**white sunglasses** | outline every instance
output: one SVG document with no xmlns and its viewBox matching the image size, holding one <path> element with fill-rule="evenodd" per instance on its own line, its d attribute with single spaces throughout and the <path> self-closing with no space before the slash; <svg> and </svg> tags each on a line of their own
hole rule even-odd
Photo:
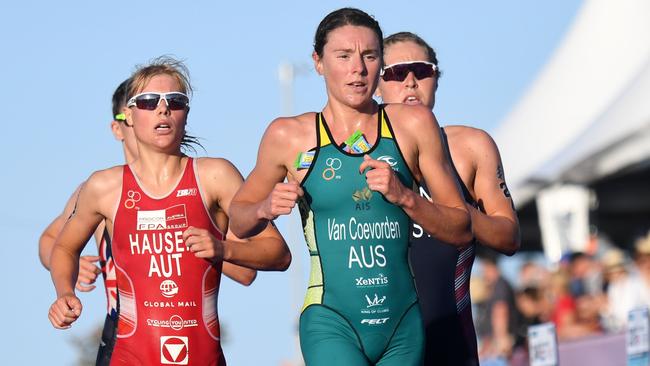
<svg viewBox="0 0 650 366">
<path fill-rule="evenodd" d="M 135 106 L 139 109 L 148 110 L 155 110 L 163 99 L 167 106 L 170 110 L 182 110 L 189 107 L 189 97 L 185 94 L 181 92 L 169 92 L 165 93 L 155 92 L 145 92 L 136 95 L 129 99 L 127 103 L 127 107 L 131 107 Z"/>
</svg>

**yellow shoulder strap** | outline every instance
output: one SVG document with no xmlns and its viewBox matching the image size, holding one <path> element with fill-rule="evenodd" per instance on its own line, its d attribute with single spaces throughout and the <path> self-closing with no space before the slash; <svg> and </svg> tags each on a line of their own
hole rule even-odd
<svg viewBox="0 0 650 366">
<path fill-rule="evenodd" d="M 393 139 L 393 136 L 388 126 L 387 117 L 384 108 L 380 108 L 381 118 L 381 137 Z"/>
<path fill-rule="evenodd" d="M 324 125 L 322 117 L 322 113 L 318 113 L 318 123 L 320 142 L 320 146 L 318 147 L 323 147 L 327 145 L 331 144 L 331 142 L 328 135 Z"/>
</svg>

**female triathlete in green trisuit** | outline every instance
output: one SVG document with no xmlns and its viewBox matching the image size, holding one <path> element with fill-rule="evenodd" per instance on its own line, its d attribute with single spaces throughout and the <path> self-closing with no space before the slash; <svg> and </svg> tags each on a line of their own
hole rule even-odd
<svg viewBox="0 0 650 366">
<path fill-rule="evenodd" d="M 407 259 L 410 220 L 415 221 L 432 234 L 444 240 L 461 243 L 471 240 L 469 215 L 454 180 L 442 149 L 436 120 L 428 108 L 399 105 L 379 106 L 372 100 L 382 64 L 382 34 L 379 25 L 372 17 L 357 9 L 345 8 L 331 13 L 323 19 L 316 32 L 313 57 L 316 69 L 326 81 L 328 100 L 322 112 L 277 119 L 269 126 L 262 140 L 255 168 L 233 200 L 231 207 L 231 229 L 238 235 L 246 237 L 254 234 L 279 215 L 286 214 L 299 202 L 312 264 L 310 283 L 300 321 L 301 348 L 307 365 L 419 365 L 422 361 L 423 334 L 415 290 Z M 410 190 L 414 181 L 423 179 L 432 187 L 432 203 Z M 391 125 L 390 120 L 401 122 Z"/>
</svg>

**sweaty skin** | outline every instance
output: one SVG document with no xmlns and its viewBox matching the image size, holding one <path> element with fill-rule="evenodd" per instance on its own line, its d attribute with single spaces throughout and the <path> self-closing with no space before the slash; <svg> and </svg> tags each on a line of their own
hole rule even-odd
<svg viewBox="0 0 650 366">
<path fill-rule="evenodd" d="M 171 110 L 164 100 L 152 111 L 135 107 L 123 109 L 127 120 L 132 127 L 138 143 L 138 159 L 129 165 L 115 167 L 93 173 L 80 191 L 75 212 L 66 223 L 58 237 L 51 255 L 51 272 L 58 298 L 50 307 L 49 317 L 54 327 L 60 329 L 68 328 L 81 315 L 81 303 L 74 293 L 80 252 L 98 224 L 103 220 L 112 239 L 116 229 L 121 230 L 119 241 L 112 243 L 119 275 L 126 276 L 141 271 L 145 265 L 149 277 L 173 277 L 178 287 L 162 282 L 159 288 L 142 284 L 143 276 L 123 277 L 119 281 L 121 306 L 120 320 L 129 319 L 118 323 L 118 337 L 113 355 L 115 362 L 130 363 L 145 359 L 149 363 L 171 357 L 160 352 L 168 344 L 172 347 L 185 339 L 185 346 L 195 358 L 206 352 L 219 359 L 221 354 L 218 335 L 218 320 L 215 301 L 218 289 L 222 260 L 256 269 L 285 270 L 291 261 L 287 245 L 273 225 L 269 225 L 257 236 L 244 241 L 229 233 L 227 212 L 232 198 L 243 182 L 241 175 L 231 163 L 224 159 L 203 158 L 195 160 L 180 154 L 180 143 L 184 133 L 188 109 Z M 175 306 L 183 306 L 181 325 L 183 337 L 170 340 L 155 335 L 165 329 L 159 321 L 172 318 L 158 304 L 171 304 L 157 300 L 161 295 L 176 296 L 175 287 L 179 297 L 188 300 Z M 150 78 L 139 91 L 171 92 L 181 90 L 177 79 L 167 74 L 158 74 Z M 119 208 L 135 209 L 116 216 L 116 201 Z M 145 194 L 147 199 L 142 199 L 143 211 L 134 208 Z M 197 264 L 206 269 L 205 276 L 197 272 Z M 166 268 L 155 263 L 158 259 L 165 260 Z M 145 294 L 143 301 L 136 301 L 137 293 Z M 152 255 L 152 251 L 173 251 Z M 166 225 L 156 225 L 161 219 Z"/>
<path fill-rule="evenodd" d="M 371 98 L 376 87 L 381 60 L 377 35 L 368 27 L 345 25 L 329 31 L 322 56 L 314 52 L 315 69 L 325 78 L 328 100 L 321 114 L 311 113 L 273 120 L 263 136 L 256 165 L 231 204 L 231 230 L 242 237 L 254 235 L 270 220 L 290 212 L 300 202 L 304 228 L 312 262 L 312 274 L 300 323 L 301 346 L 307 365 L 336 364 L 419 364 L 422 336 L 419 312 L 406 258 L 408 239 L 401 231 L 409 219 L 420 224 L 433 234 L 458 245 L 465 245 L 471 238 L 468 213 L 455 182 L 443 151 L 437 123 L 431 111 L 423 107 L 399 105 L 380 107 Z M 359 130 L 374 147 L 364 154 L 345 154 L 338 145 Z M 359 232 L 343 234 L 345 225 L 353 226 L 362 220 L 361 232 L 378 234 L 380 226 L 387 230 L 382 238 L 372 244 Z M 431 202 L 411 190 L 412 178 L 433 183 Z M 313 149 L 316 153 L 309 169 L 298 169 L 293 164 L 297 155 Z M 379 275 L 390 277 L 381 289 L 356 287 L 356 279 L 363 285 L 365 278 L 384 278 Z M 361 207 L 369 210 L 356 211 L 355 196 Z M 390 314 L 382 317 L 373 315 L 372 311 Z M 391 251 L 382 251 L 390 241 Z"/>
<path fill-rule="evenodd" d="M 478 353 L 469 297 L 469 280 L 475 253 L 476 242 L 511 256 L 519 247 L 519 231 L 517 217 L 506 185 L 498 149 L 490 136 L 482 130 L 464 126 L 447 126 L 441 131 L 454 171 L 463 191 L 468 209 L 471 215 L 474 240 L 471 244 L 460 249 L 435 239 L 418 225 L 414 225 L 410 256 L 411 264 L 415 277 L 426 335 L 425 364 L 464 366 L 478 365 Z M 419 79 L 410 71 L 403 81 L 393 80 L 387 81 L 381 80 L 377 93 L 385 102 L 424 106 L 433 109 L 439 76 L 437 70 L 433 76 Z M 416 42 L 412 33 L 398 33 L 385 39 L 384 59 L 387 65 L 409 62 L 437 62 L 435 56 L 428 53 L 426 46 Z M 420 191 L 425 197 L 428 193 L 426 185 L 421 185 Z M 508 318 L 494 316 L 493 320 L 500 324 L 499 320 Z"/>
<path fill-rule="evenodd" d="M 462 180 L 474 199 L 479 205 L 480 209 L 467 205 L 472 217 L 472 228 L 474 236 L 481 244 L 508 255 L 514 254 L 520 246 L 520 240 L 518 220 L 507 186 L 498 148 L 491 137 L 483 130 L 465 126 L 446 126 L 445 130 L 447 134 L 451 158 Z M 437 76 L 419 80 L 410 72 L 403 82 L 395 81 L 386 82 L 381 79 L 377 93 L 385 103 L 402 103 L 414 105 L 423 105 L 432 109 L 435 103 L 435 93 L 438 87 Z M 412 41 L 393 43 L 386 47 L 384 53 L 384 63 L 388 65 L 408 61 L 429 61 L 425 49 Z"/>
<path fill-rule="evenodd" d="M 377 179 L 376 189 L 390 201 L 402 207 L 412 220 L 422 225 L 433 235 L 451 243 L 465 245 L 471 238 L 467 210 L 452 176 L 448 163 L 442 150 L 437 122 L 431 111 L 425 108 L 399 105 L 390 105 L 385 110 L 392 120 L 401 121 L 394 125 L 395 137 L 399 143 L 407 163 L 417 181 L 423 180 L 436 183 L 432 192 L 431 203 L 406 187 L 397 183 L 388 164 L 378 161 L 365 162 L 360 165 L 360 172 L 369 167 L 373 168 L 366 175 L 373 185 Z M 245 237 L 255 234 L 269 221 L 281 214 L 288 214 L 298 198 L 303 193 L 297 182 L 302 181 L 306 171 L 298 171 L 293 166 L 296 155 L 316 146 L 315 136 L 314 113 L 308 113 L 294 117 L 279 118 L 272 122 L 263 136 L 256 165 L 234 200 L 231 228 L 235 233 Z M 367 27 L 343 26 L 332 31 L 328 37 L 323 59 L 314 54 L 316 71 L 325 76 L 329 101 L 322 112 L 328 121 L 334 121 L 330 127 L 335 139 L 342 142 L 356 130 L 361 130 L 370 142 L 376 139 L 377 108 L 371 98 L 376 86 L 380 63 L 379 47 L 373 43 L 374 34 Z M 286 177 L 289 183 L 282 183 Z"/>
<path fill-rule="evenodd" d="M 56 240 L 68 218 L 72 215 L 77 203 L 79 192 L 83 186 L 83 182 L 77 188 L 66 203 L 63 212 L 52 221 L 43 232 L 39 240 L 39 258 L 43 266 L 48 270 L 50 269 L 50 256 Z M 112 133 L 115 139 L 121 142 L 126 163 L 134 162 L 138 157 L 137 145 L 132 127 L 127 125 L 124 121 L 113 120 L 110 124 Z M 102 271 L 95 263 L 99 262 L 100 256 L 84 256 L 80 257 L 79 275 L 76 286 L 77 291 L 88 292 L 95 288 L 94 282 Z M 224 274 L 244 286 L 249 286 L 254 280 L 257 274 L 255 270 L 225 262 L 222 269 Z M 99 249 L 105 227 L 104 222 L 101 222 L 95 231 L 94 238 Z"/>
</svg>

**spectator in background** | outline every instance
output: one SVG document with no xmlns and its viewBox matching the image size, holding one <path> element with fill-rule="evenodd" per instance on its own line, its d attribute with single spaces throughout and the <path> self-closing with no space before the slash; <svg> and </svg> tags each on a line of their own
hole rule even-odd
<svg viewBox="0 0 650 366">
<path fill-rule="evenodd" d="M 575 301 L 571 293 L 569 284 L 570 280 L 568 274 L 563 271 L 559 271 L 552 274 L 549 286 L 549 295 L 551 304 L 550 320 L 555 324 L 559 340 L 560 339 L 566 338 L 567 330 L 573 327 L 576 322 L 575 318 L 576 306 Z"/>
<path fill-rule="evenodd" d="M 516 298 L 516 304 L 518 309 L 521 314 L 521 320 L 515 334 L 515 344 L 512 356 L 510 360 L 510 366 L 521 366 L 528 365 L 529 358 L 528 349 L 528 327 L 545 322 L 545 310 L 548 303 L 545 299 L 544 293 L 542 288 L 535 286 L 528 286 L 517 291 Z"/>
<path fill-rule="evenodd" d="M 516 297 L 516 304 L 521 316 L 521 321 L 519 325 L 519 329 L 517 331 L 518 336 L 526 337 L 528 326 L 539 324 L 545 322 L 545 307 L 547 306 L 542 289 L 533 286 L 529 286 L 518 291 Z"/>
<path fill-rule="evenodd" d="M 638 239 L 635 244 L 635 263 L 638 273 L 640 282 L 638 291 L 639 291 L 640 300 L 643 305 L 650 307 L 650 230 L 647 235 Z"/>
<path fill-rule="evenodd" d="M 528 261 L 523 264 L 520 268 L 517 287 L 518 289 L 522 290 L 529 287 L 534 287 L 540 289 L 540 290 L 546 286 L 550 275 L 548 270 L 539 264 L 532 261 Z"/>
<path fill-rule="evenodd" d="M 573 296 L 570 289 L 571 279 L 565 270 L 560 270 L 552 274 L 549 289 L 549 296 L 551 303 L 550 319 L 556 326 L 558 338 L 560 341 L 594 334 L 600 331 L 599 316 L 600 303 L 596 295 L 592 295 L 585 293 L 577 297 Z"/>
<path fill-rule="evenodd" d="M 607 300 L 602 310 L 602 325 L 609 332 L 619 332 L 624 330 L 626 325 L 629 311 L 636 308 L 645 307 L 650 307 L 650 233 L 637 239 L 634 248 L 634 265 L 630 267 L 626 262 L 624 253 L 620 250 L 613 249 L 605 253 L 601 261 L 603 269 L 607 295 Z"/>
<path fill-rule="evenodd" d="M 600 313 L 606 301 L 603 291 L 602 269 L 599 262 L 594 259 L 591 255 L 581 252 L 574 252 L 569 257 L 570 288 L 575 304 L 575 325 L 565 328 L 566 332 L 565 335 L 571 338 L 599 333 L 603 330 L 600 325 Z"/>
<path fill-rule="evenodd" d="M 515 295 L 511 286 L 502 276 L 495 257 L 485 257 L 481 259 L 483 278 L 489 294 L 485 302 L 483 315 L 477 325 L 477 331 L 478 335 L 481 340 L 481 348 L 479 351 L 480 358 L 488 358 L 509 357 L 515 344 L 515 333 L 519 325 L 521 315 L 518 311 L 515 305 Z"/>
<path fill-rule="evenodd" d="M 576 320 L 577 321 L 574 337 L 595 335 L 603 332 L 603 328 L 601 325 L 601 309 L 605 308 L 606 300 L 605 294 L 599 293 L 596 294 L 586 294 L 577 298 L 576 301 Z"/>
<path fill-rule="evenodd" d="M 603 311 L 603 324 L 606 330 L 616 332 L 624 330 L 627 320 L 628 312 L 632 309 L 641 305 L 642 303 L 639 290 L 642 285 L 638 278 L 631 276 L 626 266 L 624 253 L 618 249 L 611 249 L 605 253 L 601 261 L 603 268 L 607 294 L 607 303 Z"/>
<path fill-rule="evenodd" d="M 602 280 L 601 269 L 598 263 L 594 260 L 592 256 L 582 252 L 574 252 L 569 255 L 570 290 L 575 299 L 584 295 L 597 295 L 602 293 Z"/>
</svg>

